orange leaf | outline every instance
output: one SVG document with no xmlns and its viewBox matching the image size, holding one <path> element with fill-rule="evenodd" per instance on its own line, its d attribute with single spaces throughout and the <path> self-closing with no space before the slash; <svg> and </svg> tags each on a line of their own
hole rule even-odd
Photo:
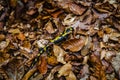
<svg viewBox="0 0 120 80">
<path fill-rule="evenodd" d="M 56 18 L 64 11 L 59 10 L 61 11 L 56 12 L 52 14 L 51 15 L 55 18 Z"/>
<path fill-rule="evenodd" d="M 77 52 L 77 51 L 81 50 L 85 43 L 83 39 L 72 39 L 68 41 L 66 41 L 63 45 L 63 47 L 66 51 L 67 49 L 73 52 Z"/>
<path fill-rule="evenodd" d="M 18 37 L 18 39 L 22 41 L 25 40 L 25 35 L 21 33 L 19 33 L 17 37 Z"/>
<path fill-rule="evenodd" d="M 52 65 L 56 65 L 58 62 L 56 57 L 55 56 L 52 56 L 48 57 L 48 64 Z"/>
<path fill-rule="evenodd" d="M 41 59 L 41 63 L 39 67 L 38 65 L 38 69 L 40 73 L 45 74 L 46 74 L 47 70 L 47 61 L 45 56 L 42 56 Z"/>
</svg>

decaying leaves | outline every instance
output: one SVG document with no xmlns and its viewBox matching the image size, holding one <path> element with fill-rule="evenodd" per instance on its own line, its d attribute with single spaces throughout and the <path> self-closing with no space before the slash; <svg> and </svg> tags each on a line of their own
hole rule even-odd
<svg viewBox="0 0 120 80">
<path fill-rule="evenodd" d="M 19 33 L 17 37 L 18 39 L 22 41 L 25 40 L 25 35 L 23 33 Z"/>
<path fill-rule="evenodd" d="M 11 80 L 15 79 L 22 80 L 29 80 L 27 79 L 34 80 L 79 80 L 77 79 L 84 80 L 120 80 L 120 49 L 120 0 L 0 0 L 0 80 Z M 58 39 L 58 36 L 62 44 L 54 43 L 49 42 L 52 39 Z M 30 62 L 35 63 L 34 67 L 31 67 Z M 71 31 L 70 35 L 64 36 Z M 44 49 L 43 53 L 39 54 L 43 49 Z M 67 31 L 63 33 L 64 29 Z M 34 62 L 35 58 L 38 60 Z M 68 27 L 71 30 L 67 30 Z"/>
<path fill-rule="evenodd" d="M 64 61 L 64 57 L 66 53 L 63 49 L 56 45 L 54 45 L 53 48 L 54 55 L 57 57 L 57 61 L 64 64 L 67 62 Z"/>
<path fill-rule="evenodd" d="M 69 74 L 66 78 L 66 80 L 77 80 L 75 75 L 71 70 Z"/>
<path fill-rule="evenodd" d="M 61 69 L 57 72 L 59 73 L 58 76 L 59 77 L 64 76 L 68 76 L 70 73 L 72 69 L 72 65 L 69 63 L 66 64 L 60 68 Z"/>
<path fill-rule="evenodd" d="M 82 39 L 73 39 L 69 40 L 63 43 L 63 45 L 62 45 L 65 50 L 69 50 L 73 52 L 77 52 L 77 51 L 81 50 L 85 43 L 86 42 Z"/>
<path fill-rule="evenodd" d="M 58 64 L 57 58 L 54 56 L 50 56 L 50 58 L 49 56 L 47 60 L 48 64 L 55 66 L 54 65 Z"/>
<path fill-rule="evenodd" d="M 94 73 L 92 75 L 98 79 L 96 80 L 107 80 L 106 77 L 105 69 L 101 62 L 100 63 L 100 59 L 96 56 L 93 54 L 90 56 L 90 59 L 91 63 L 95 65 L 95 67 L 94 65 L 92 69 L 91 67 L 91 71 Z"/>
<path fill-rule="evenodd" d="M 41 59 L 41 63 L 38 67 L 39 72 L 42 74 L 46 74 L 47 72 L 47 61 L 45 56 L 42 56 Z"/>
<path fill-rule="evenodd" d="M 54 29 L 52 24 L 51 21 L 48 21 L 46 25 L 45 24 L 45 29 L 46 29 L 49 34 L 50 32 L 50 34 L 55 32 L 55 29 Z"/>
</svg>

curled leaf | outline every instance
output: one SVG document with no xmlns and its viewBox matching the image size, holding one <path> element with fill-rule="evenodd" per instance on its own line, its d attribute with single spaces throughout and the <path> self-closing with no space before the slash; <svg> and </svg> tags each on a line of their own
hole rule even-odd
<svg viewBox="0 0 120 80">
<path fill-rule="evenodd" d="M 116 41 L 120 40 L 118 38 L 120 37 L 120 33 L 111 33 L 110 35 L 110 39 Z"/>
<path fill-rule="evenodd" d="M 64 76 L 68 76 L 72 69 L 72 65 L 69 63 L 66 64 L 60 68 L 61 69 L 57 72 L 59 73 L 58 77 Z"/>
<path fill-rule="evenodd" d="M 77 52 L 77 51 L 81 50 L 85 43 L 83 39 L 72 39 L 70 40 L 69 40 L 65 42 L 64 41 L 63 47 L 65 50 L 69 50 L 73 52 Z"/>
<path fill-rule="evenodd" d="M 67 62 L 64 61 L 64 57 L 66 53 L 66 52 L 58 46 L 56 45 L 54 45 L 53 48 L 54 55 L 57 57 L 57 61 L 64 64 Z"/>
<path fill-rule="evenodd" d="M 45 79 L 46 80 L 53 80 L 54 79 L 54 75 L 60 68 L 60 66 L 57 66 L 53 68 L 50 73 Z"/>
</svg>

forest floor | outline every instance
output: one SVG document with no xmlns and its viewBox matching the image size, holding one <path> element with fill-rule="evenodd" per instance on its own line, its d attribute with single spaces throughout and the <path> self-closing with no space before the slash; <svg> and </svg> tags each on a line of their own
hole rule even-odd
<svg viewBox="0 0 120 80">
<path fill-rule="evenodd" d="M 120 80 L 120 0 L 0 0 L 0 80 L 58 80 Z"/>
</svg>

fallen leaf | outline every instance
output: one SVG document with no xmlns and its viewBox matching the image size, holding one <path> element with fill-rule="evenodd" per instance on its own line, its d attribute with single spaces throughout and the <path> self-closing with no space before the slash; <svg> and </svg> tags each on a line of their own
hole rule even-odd
<svg viewBox="0 0 120 80">
<path fill-rule="evenodd" d="M 109 38 L 109 34 L 104 34 L 103 37 L 103 42 L 108 42 Z"/>
<path fill-rule="evenodd" d="M 90 76 L 90 80 L 96 80 L 98 79 L 93 76 Z"/>
<path fill-rule="evenodd" d="M 92 38 L 91 37 L 87 37 L 85 42 L 85 46 L 81 49 L 81 55 L 86 56 L 89 52 L 89 51 L 92 46 Z"/>
<path fill-rule="evenodd" d="M 109 11 L 109 13 L 113 11 L 114 10 L 114 6 L 110 4 L 107 2 L 105 3 L 99 3 L 95 4 L 94 8 L 101 12 L 102 13 L 108 13 Z"/>
<path fill-rule="evenodd" d="M 91 71 L 94 73 L 92 75 L 98 79 L 96 80 L 107 80 L 106 77 L 105 68 L 102 64 L 100 60 L 96 55 L 92 54 L 90 57 L 90 61 L 92 65 L 93 65 L 95 66 L 91 67 Z"/>
<path fill-rule="evenodd" d="M 35 9 L 31 9 L 27 11 L 26 14 L 31 15 L 32 15 L 36 13 L 36 10 Z"/>
<path fill-rule="evenodd" d="M 17 36 L 18 39 L 22 41 L 25 40 L 25 35 L 23 33 L 19 33 Z"/>
<path fill-rule="evenodd" d="M 5 39 L 5 35 L 1 34 L 0 35 L 0 41 L 4 40 Z"/>
<path fill-rule="evenodd" d="M 107 34 L 109 34 L 113 32 L 113 29 L 108 27 L 104 28 L 104 29 Z"/>
<path fill-rule="evenodd" d="M 62 13 L 64 12 L 61 10 L 59 11 L 58 11 L 54 13 L 50 14 L 54 17 L 52 18 L 56 18 Z"/>
<path fill-rule="evenodd" d="M 63 49 L 56 45 L 54 45 L 53 48 L 54 55 L 57 57 L 57 61 L 64 64 L 67 62 L 64 61 L 64 57 L 66 53 Z"/>
<path fill-rule="evenodd" d="M 111 33 L 109 37 L 111 40 L 118 41 L 120 36 L 120 33 Z"/>
<path fill-rule="evenodd" d="M 68 64 L 63 65 L 58 72 L 58 77 L 64 76 L 68 76 L 72 69 L 72 65 L 70 63 L 66 63 Z"/>
<path fill-rule="evenodd" d="M 64 0 L 66 1 L 62 0 L 63 1 L 59 0 L 57 2 L 58 6 L 59 6 L 64 9 L 77 15 L 81 15 L 85 12 L 86 8 L 84 6 L 78 5 L 74 3 L 70 0 Z"/>
<path fill-rule="evenodd" d="M 45 30 L 46 29 L 49 34 L 50 32 L 50 34 L 55 32 L 55 29 L 54 29 L 51 21 L 48 21 L 45 26 Z"/>
<path fill-rule="evenodd" d="M 51 71 L 49 75 L 44 79 L 47 80 L 53 80 L 54 78 L 54 74 L 59 70 L 61 66 L 55 66 Z"/>
<path fill-rule="evenodd" d="M 100 59 L 102 60 L 105 56 L 107 52 L 106 50 L 102 50 L 101 53 Z"/>
<path fill-rule="evenodd" d="M 103 37 L 104 33 L 101 29 L 99 32 L 98 30 L 98 35 L 101 39 Z"/>
<path fill-rule="evenodd" d="M 111 60 L 116 54 L 116 52 L 114 51 L 107 51 L 105 57 L 106 60 Z"/>
<path fill-rule="evenodd" d="M 86 80 L 87 79 L 89 75 L 88 76 L 89 72 L 89 67 L 86 63 L 80 71 L 81 76 L 82 76 L 81 80 Z"/>
<path fill-rule="evenodd" d="M 70 40 L 69 40 L 63 43 L 63 45 L 62 45 L 65 50 L 69 50 L 73 52 L 77 52 L 77 51 L 81 50 L 85 43 L 83 39 L 72 39 Z"/>
<path fill-rule="evenodd" d="M 4 49 L 9 45 L 10 41 L 8 39 L 5 41 L 1 41 L 0 44 L 0 49 Z"/>
<path fill-rule="evenodd" d="M 66 80 L 77 80 L 76 76 L 75 75 L 71 70 L 68 76 L 66 76 Z"/>
<path fill-rule="evenodd" d="M 69 3 L 69 6 L 68 6 L 71 12 L 75 13 L 73 14 L 81 15 L 85 12 L 86 8 L 84 8 L 84 7 L 80 5 L 78 7 L 78 5 L 73 3 Z"/>
<path fill-rule="evenodd" d="M 18 29 L 11 29 L 7 32 L 14 34 L 17 34 L 22 32 Z"/>
<path fill-rule="evenodd" d="M 38 67 L 39 72 L 42 74 L 46 74 L 47 72 L 47 61 L 45 56 L 42 56 L 41 59 L 41 63 Z"/>
<path fill-rule="evenodd" d="M 28 41 L 24 41 L 23 47 L 30 49 L 31 47 L 31 43 Z"/>
<path fill-rule="evenodd" d="M 58 64 L 57 59 L 55 56 L 50 56 L 50 58 L 49 56 L 47 60 L 48 64 L 55 66 L 54 65 Z"/>
<path fill-rule="evenodd" d="M 74 24 L 76 17 L 75 18 L 72 14 L 68 14 L 64 19 L 62 23 L 64 24 L 62 25 L 69 25 Z"/>
</svg>

